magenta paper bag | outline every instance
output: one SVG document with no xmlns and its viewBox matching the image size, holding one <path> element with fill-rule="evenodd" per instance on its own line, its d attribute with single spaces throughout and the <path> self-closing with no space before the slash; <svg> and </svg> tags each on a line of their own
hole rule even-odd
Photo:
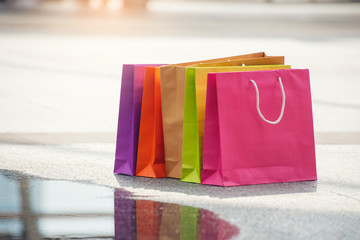
<svg viewBox="0 0 360 240">
<path fill-rule="evenodd" d="M 136 173 L 136 167 L 137 151 L 139 131 L 141 109 L 145 72 L 146 66 L 161 66 L 159 65 L 137 64 L 124 64 L 123 66 L 120 101 L 116 147 L 115 160 L 114 173 L 130 175 L 134 176 Z"/>
<path fill-rule="evenodd" d="M 208 74 L 208 82 L 204 132 L 203 171 L 201 180 L 202 184 L 229 186 L 296 181 L 317 180 L 314 137 L 311 97 L 310 88 L 309 71 L 304 69 L 292 69 L 290 70 L 280 70 L 249 72 L 225 73 Z"/>
</svg>

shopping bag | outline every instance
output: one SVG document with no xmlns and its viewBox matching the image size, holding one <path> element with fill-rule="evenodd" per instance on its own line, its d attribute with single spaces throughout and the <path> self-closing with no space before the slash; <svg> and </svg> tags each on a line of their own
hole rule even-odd
<svg viewBox="0 0 360 240">
<path fill-rule="evenodd" d="M 201 183 L 214 185 L 227 186 L 312 180 L 317 180 L 316 168 L 313 123 L 309 71 L 305 69 L 292 69 L 290 70 L 281 70 L 229 73 L 212 73 L 208 75 L 207 96 L 204 131 L 203 168 Z"/>
<path fill-rule="evenodd" d="M 207 74 L 211 72 L 228 72 L 251 71 L 278 69 L 287 69 L 291 67 L 288 65 L 254 65 L 250 66 L 226 67 L 190 67 L 186 69 L 185 97 L 184 108 L 183 139 L 182 166 L 181 181 L 200 183 L 201 179 L 202 164 L 203 142 L 204 123 L 205 113 L 206 90 Z M 273 63 L 264 59 L 260 59 L 256 61 L 260 64 Z"/>
<path fill-rule="evenodd" d="M 137 150 L 139 129 L 142 94 L 144 82 L 145 68 L 147 66 L 159 66 L 161 65 L 124 64 L 123 67 L 121 89 L 118 124 L 115 159 L 114 169 L 114 173 L 130 175 L 135 175 L 136 166 Z"/>
<path fill-rule="evenodd" d="M 209 60 L 208 60 L 170 65 L 160 67 L 161 85 L 162 108 L 164 143 L 166 170 L 166 177 L 180 178 L 181 174 L 182 144 L 183 122 L 184 106 L 185 84 L 185 67 L 193 65 L 211 63 L 221 64 L 225 61 L 229 61 L 245 59 L 266 57 L 264 52 L 250 54 Z M 282 56 L 282 63 L 278 63 L 283 65 L 284 60 Z"/>
<path fill-rule="evenodd" d="M 136 175 L 139 176 L 151 177 L 155 178 L 166 177 L 165 169 L 164 154 L 163 133 L 162 120 L 160 86 L 160 69 L 157 67 L 146 67 L 145 77 L 142 102 L 141 113 L 138 148 Z"/>
<path fill-rule="evenodd" d="M 193 67 L 216 67 L 220 66 L 222 67 L 229 66 L 227 67 L 234 66 L 239 66 L 260 65 L 283 65 L 284 63 L 284 56 L 263 56 L 265 57 L 257 58 L 241 59 L 222 62 L 203 63 L 190 66 Z"/>
<path fill-rule="evenodd" d="M 162 211 L 162 207 L 163 203 L 146 200 L 136 200 L 136 225 L 137 239 L 141 239 L 158 240 L 159 238 Z"/>
</svg>

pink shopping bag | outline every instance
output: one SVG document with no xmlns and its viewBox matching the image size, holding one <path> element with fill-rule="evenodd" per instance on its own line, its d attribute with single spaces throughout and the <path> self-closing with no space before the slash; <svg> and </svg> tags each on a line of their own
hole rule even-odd
<svg viewBox="0 0 360 240">
<path fill-rule="evenodd" d="M 208 75 L 208 80 L 204 135 L 203 163 L 202 184 L 229 186 L 282 182 L 313 180 L 317 180 L 316 169 L 314 135 L 309 75 L 309 71 L 304 69 L 290 69 L 288 70 L 278 70 L 251 72 L 223 73 L 213 73 Z"/>
</svg>

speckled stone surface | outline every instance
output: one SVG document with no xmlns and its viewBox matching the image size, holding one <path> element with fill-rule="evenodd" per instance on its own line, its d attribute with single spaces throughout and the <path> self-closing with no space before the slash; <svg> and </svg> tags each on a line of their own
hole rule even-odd
<svg viewBox="0 0 360 240">
<path fill-rule="evenodd" d="M 153 179 L 120 175 L 114 176 L 112 172 L 113 164 L 114 144 L 100 144 L 42 145 L 0 145 L 0 165 L 2 169 L 16 170 L 29 174 L 54 179 L 64 179 L 82 181 L 87 181 L 97 184 L 122 188 L 135 194 L 136 198 L 153 200 L 197 207 L 211 210 L 240 229 L 239 239 L 247 238 L 260 239 L 268 238 L 273 239 L 340 239 L 355 239 L 360 233 L 358 226 L 360 219 L 360 162 L 360 145 L 317 145 L 318 174 L 319 180 L 311 182 L 285 183 L 222 188 L 180 182 L 174 179 Z"/>
</svg>

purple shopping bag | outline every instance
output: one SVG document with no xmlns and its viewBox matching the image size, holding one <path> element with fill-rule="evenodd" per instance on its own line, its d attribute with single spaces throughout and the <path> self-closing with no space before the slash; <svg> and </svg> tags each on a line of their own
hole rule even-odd
<svg viewBox="0 0 360 240">
<path fill-rule="evenodd" d="M 206 110 L 204 134 L 203 169 L 201 183 L 214 185 L 229 186 L 296 181 L 317 180 L 314 137 L 309 71 L 300 69 L 291 69 L 289 70 L 280 70 L 249 72 L 208 74 L 208 80 Z"/>
<path fill-rule="evenodd" d="M 120 101 L 116 147 L 115 160 L 114 173 L 130 175 L 134 176 L 136 173 L 136 166 L 137 152 L 141 107 L 146 66 L 161 66 L 158 64 L 124 64 L 123 66 Z"/>
</svg>

